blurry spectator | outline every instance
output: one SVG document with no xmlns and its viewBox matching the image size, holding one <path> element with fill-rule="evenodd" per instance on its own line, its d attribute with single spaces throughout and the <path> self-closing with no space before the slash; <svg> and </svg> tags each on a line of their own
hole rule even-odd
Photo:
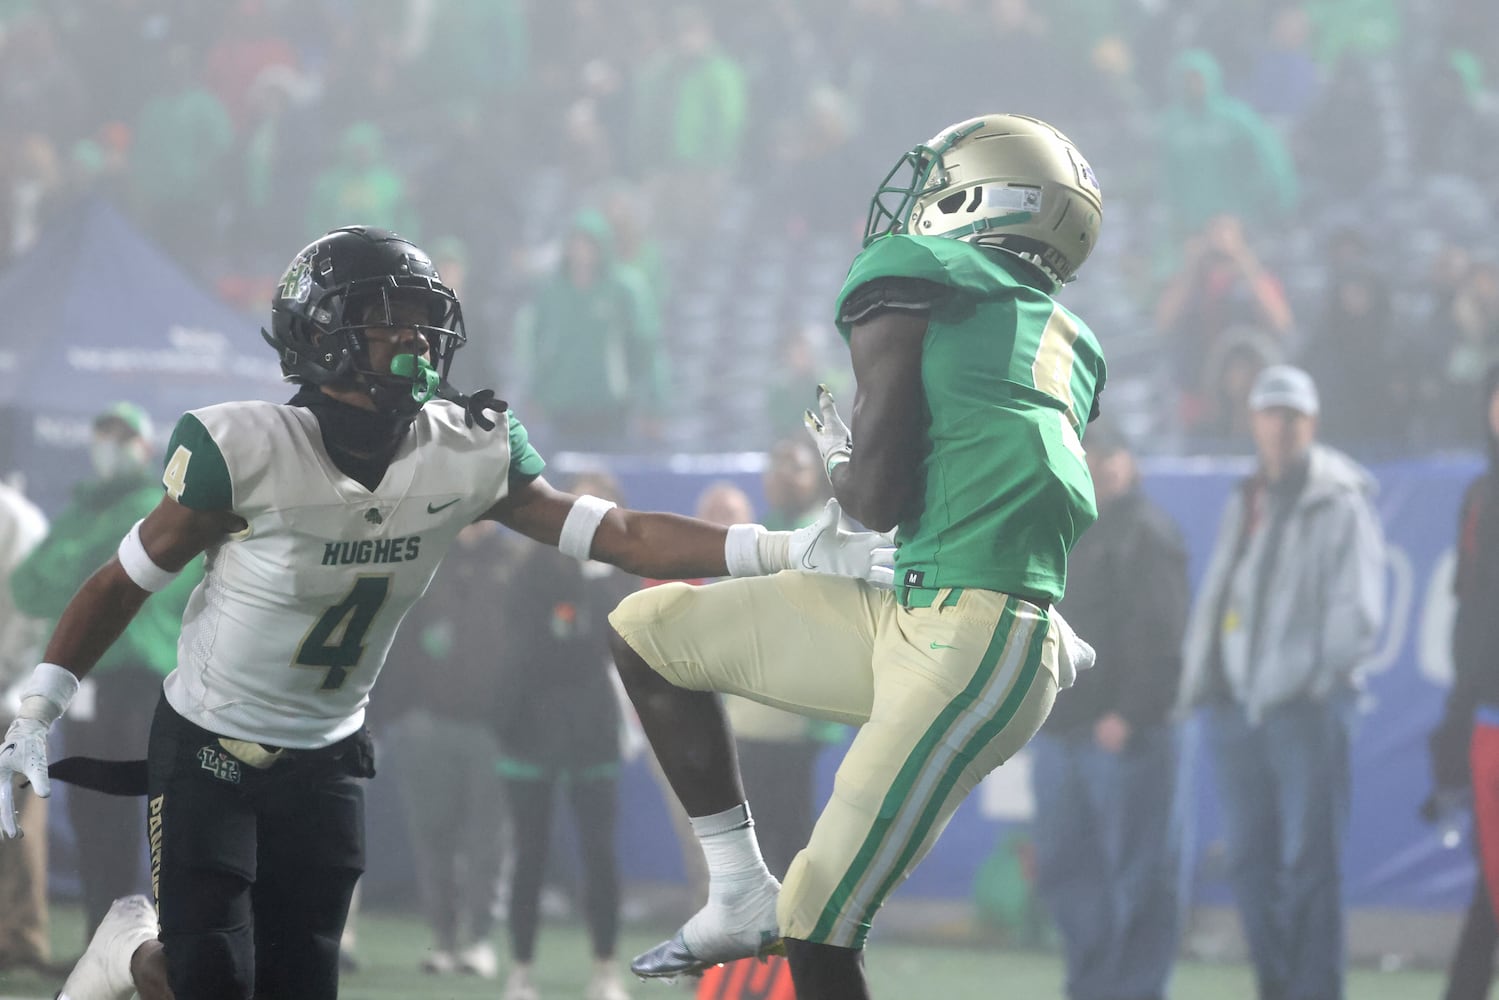
<svg viewBox="0 0 1499 1000">
<path fill-rule="evenodd" d="M 1140 82 L 1136 53 L 1123 37 L 1104 37 L 1086 54 L 1085 87 L 1086 98 L 1068 112 L 1068 121 L 1078 121 L 1074 134 L 1087 134 L 1089 143 L 1097 142 L 1101 150 L 1090 161 L 1112 199 L 1125 206 L 1144 204 L 1157 193 L 1152 161 L 1154 109 Z M 1122 221 L 1128 226 L 1130 208 L 1126 208 Z M 1119 215 L 1111 216 L 1111 225 Z"/>
<path fill-rule="evenodd" d="M 329 145 L 318 111 L 316 82 L 289 65 L 275 64 L 263 69 L 247 92 L 241 154 L 244 187 L 240 224 L 251 234 L 252 251 L 274 246 L 276 234 L 300 229 L 320 158 Z"/>
<path fill-rule="evenodd" d="M 637 166 L 653 184 L 656 214 L 674 229 L 694 230 L 714 215 L 712 210 L 739 158 L 748 108 L 747 85 L 740 63 L 718 43 L 710 10 L 705 6 L 687 3 L 674 13 L 674 46 L 645 65 L 636 77 L 632 152 Z"/>
<path fill-rule="evenodd" d="M 1491 4 L 1476 4 L 1460 3 L 1443 5 L 1437 11 L 1443 22 L 1439 35 L 1440 45 L 1449 48 L 1466 48 L 1473 52 L 1480 64 L 1499 70 L 1499 7 Z"/>
<path fill-rule="evenodd" d="M 45 970 L 50 960 L 50 948 L 47 882 L 47 802 L 27 789 L 18 789 L 18 826 L 27 834 L 17 843 L 0 852 L 0 976 L 24 969 Z M 12 602 L 8 581 L 13 571 L 42 540 L 47 530 L 47 519 L 18 489 L 0 480 L 0 577 L 8 583 L 0 592 L 0 693 L 29 675 L 29 671 L 39 657 L 45 632 L 46 621 L 21 614 Z M 0 720 L 10 725 L 10 707 L 0 705 Z"/>
<path fill-rule="evenodd" d="M 384 129 L 419 124 L 432 109 L 431 101 L 417 81 L 425 67 L 411 65 L 418 53 L 413 48 L 418 41 L 415 3 L 378 3 L 378 13 L 350 16 L 351 10 L 336 3 L 306 4 L 308 24 L 301 25 L 301 34 L 317 33 L 317 65 L 324 88 L 326 108 L 336 113 L 329 122 L 355 122 L 372 119 Z"/>
<path fill-rule="evenodd" d="M 421 968 L 438 975 L 460 971 L 495 978 L 499 964 L 490 938 L 501 906 L 500 883 L 509 841 L 503 783 L 495 768 L 501 752 L 490 722 L 500 701 L 499 647 L 508 629 L 527 627 L 496 612 L 496 596 L 509 581 L 510 550 L 493 522 L 481 521 L 463 528 L 439 571 L 398 632 L 387 660 L 390 686 L 372 706 L 378 713 L 406 818 L 422 910 L 434 938 Z"/>
<path fill-rule="evenodd" d="M 1307 0 L 1306 7 L 1314 26 L 1317 58 L 1323 65 L 1332 66 L 1347 58 L 1378 56 L 1393 48 L 1401 37 L 1401 16 L 1397 0 Z"/>
<path fill-rule="evenodd" d="M 95 477 L 75 485 L 72 502 L 55 518 L 44 541 L 15 570 L 9 580 L 13 601 L 22 613 L 55 621 L 83 582 L 114 556 L 122 538 L 161 501 L 163 489 L 151 463 L 150 422 L 144 411 L 131 403 L 117 403 L 94 418 L 90 453 Z M 102 656 L 88 678 L 94 688 L 93 701 L 81 697 L 61 726 L 67 754 L 117 759 L 144 758 L 151 720 L 161 695 L 161 680 L 175 665 L 181 620 L 189 595 L 202 577 L 202 560 L 196 560 L 137 613 L 119 640 Z M 85 915 L 84 942 L 88 940 L 116 898 L 141 891 L 145 819 L 143 800 L 75 788 L 68 791 L 68 810 L 75 836 Z"/>
<path fill-rule="evenodd" d="M 1313 380 L 1302 370 L 1279 364 L 1262 371 L 1249 398 L 1259 467 L 1230 497 L 1187 631 L 1181 704 L 1206 709 L 1205 734 L 1217 775 L 1231 875 L 1260 997 L 1342 1000 L 1345 956 L 1341 858 L 1351 788 L 1350 747 L 1362 663 L 1371 652 L 1384 615 L 1385 552 L 1379 519 L 1369 500 L 1375 485 L 1368 473 L 1344 455 L 1315 441 L 1318 398 Z"/>
<path fill-rule="evenodd" d="M 891 73 L 889 67 L 904 64 L 910 57 L 914 37 L 925 37 L 925 22 L 916 13 L 914 0 L 849 0 L 845 14 L 839 21 L 837 30 L 843 41 L 834 57 L 833 81 L 840 82 L 862 112 L 880 122 L 880 133 L 867 135 L 868 145 L 860 145 L 860 156 L 874 155 L 876 164 L 889 154 L 880 152 L 881 136 L 925 136 L 930 127 L 930 97 L 902 79 L 902 74 Z"/>
<path fill-rule="evenodd" d="M 629 184 L 615 183 L 603 194 L 601 209 L 612 235 L 616 271 L 626 283 L 635 287 L 643 305 L 651 314 L 658 314 L 660 305 L 666 301 L 670 288 L 670 278 L 658 240 L 654 236 L 646 216 L 647 208 L 638 190 Z"/>
<path fill-rule="evenodd" d="M 1169 341 L 1178 386 L 1182 392 L 1182 420 L 1189 429 L 1198 430 L 1210 422 L 1212 392 L 1217 388 L 1221 370 L 1221 345 L 1231 332 L 1243 337 L 1245 329 L 1267 333 L 1272 340 L 1284 340 L 1289 334 L 1295 321 L 1280 282 L 1262 263 L 1245 236 L 1240 220 L 1231 214 L 1212 218 L 1201 231 L 1186 240 L 1184 259 L 1163 290 L 1156 304 L 1155 326 Z"/>
<path fill-rule="evenodd" d="M 588 191 L 596 189 L 617 171 L 617 154 L 611 131 L 607 126 L 598 101 L 588 95 L 576 99 L 568 105 L 563 115 L 563 140 L 562 166 L 567 185 L 570 189 Z"/>
<path fill-rule="evenodd" d="M 1430 173 L 1446 173 L 1482 176 L 1472 168 L 1475 163 L 1490 162 L 1499 154 L 1499 108 L 1495 108 L 1495 98 L 1488 93 L 1482 65 L 1470 50 L 1454 49 L 1439 54 L 1435 64 L 1429 67 L 1411 94 L 1412 144 L 1420 152 L 1422 169 Z M 1488 190 L 1492 194 L 1499 190 L 1491 185 Z"/>
<path fill-rule="evenodd" d="M 1291 142 L 1307 190 L 1307 203 L 1335 203 L 1359 198 L 1386 173 L 1391 158 L 1385 138 L 1385 116 L 1378 100 L 1380 90 L 1367 62 L 1357 59 L 1344 59 L 1328 72 L 1320 94 L 1293 129 Z"/>
<path fill-rule="evenodd" d="M 531 52 L 526 3 L 521 0 L 444 0 L 424 6 L 427 17 L 419 40 L 422 71 L 417 78 L 422 97 L 438 104 L 459 97 L 486 105 L 510 96 L 528 79 L 531 71 Z"/>
<path fill-rule="evenodd" d="M 641 282 L 622 279 L 614 264 L 612 231 L 601 213 L 587 208 L 574 217 L 556 270 L 517 320 L 517 363 L 534 409 L 533 422 L 552 434 L 550 447 L 607 450 L 641 445 L 638 434 L 651 435 L 660 428 L 654 422 L 665 401 L 664 353 L 659 347 L 654 305 Z"/>
<path fill-rule="evenodd" d="M 287 38 L 277 33 L 275 25 L 267 10 L 267 0 L 234 0 L 216 27 L 218 38 L 207 46 L 203 61 L 203 82 L 219 99 L 237 129 L 243 129 L 251 118 L 250 98 L 252 87 L 265 71 L 273 67 L 295 69 L 296 54 Z"/>
<path fill-rule="evenodd" d="M 615 841 L 618 772 L 621 756 L 622 715 L 607 640 L 607 615 L 639 582 L 604 563 L 579 561 L 547 547 L 534 547 L 517 567 L 504 601 L 507 620 L 518 623 L 504 649 L 502 690 L 495 723 L 502 751 L 500 767 L 507 789 L 515 852 L 508 914 L 512 965 L 505 992 L 506 1000 L 534 1000 L 538 996 L 533 971 L 542 883 L 547 863 L 557 792 L 565 789 L 575 821 L 583 871 L 582 895 L 594 966 L 586 996 L 591 1000 L 626 1000 L 615 963 L 620 903 Z M 619 502 L 619 490 L 609 476 L 596 473 L 577 476 L 570 489 Z"/>
<path fill-rule="evenodd" d="M 1451 445 L 1468 440 L 1471 423 L 1471 407 L 1466 409 L 1450 388 L 1448 366 L 1459 340 L 1458 301 L 1467 294 L 1465 290 L 1474 267 L 1473 255 L 1461 244 L 1449 241 L 1443 244 L 1434 255 L 1421 283 L 1421 302 L 1409 332 L 1398 345 L 1400 362 L 1411 382 L 1411 399 L 1409 410 L 1411 440 L 1419 446 Z"/>
<path fill-rule="evenodd" d="M 7 23 L 0 35 L 0 122 L 4 122 L 6 130 L 16 133 L 38 132 L 69 142 L 87 132 L 94 103 L 94 93 L 86 86 L 70 53 L 60 48 L 57 32 L 49 16 L 37 5 L 38 9 L 20 14 Z"/>
<path fill-rule="evenodd" d="M 847 376 L 819 347 L 824 344 L 836 343 L 836 336 L 832 330 L 815 324 L 794 323 L 787 326 L 782 335 L 776 362 L 770 369 L 772 381 L 766 390 L 765 432 L 777 439 L 805 433 L 803 416 L 809 396 L 817 384 L 828 384 L 836 393 L 845 387 Z"/>
<path fill-rule="evenodd" d="M 228 167 L 234 139 L 233 125 L 220 99 L 196 82 L 198 57 L 186 42 L 170 50 L 170 76 L 164 90 L 141 107 L 134 130 L 129 175 L 132 204 L 140 222 L 183 263 L 200 261 L 204 252 L 203 237 L 205 227 L 212 231 L 227 203 L 224 178 L 235 174 Z"/>
<path fill-rule="evenodd" d="M 960 48 L 953 62 L 986 70 L 986 89 L 994 105 L 1061 124 L 1064 132 L 1071 131 L 1066 124 L 1073 95 L 1054 85 L 1050 69 L 1063 57 L 1053 36 L 1053 4 L 1038 4 L 1029 0 L 983 0 L 975 11 L 953 10 L 943 20 L 952 28 L 947 51 L 953 52 L 953 46 L 967 46 L 981 53 L 1002 46 L 1007 53 L 1005 60 L 986 60 L 981 56 L 963 62 Z"/>
<path fill-rule="evenodd" d="M 409 202 L 403 177 L 388 160 L 382 129 L 372 121 L 361 121 L 349 126 L 340 136 L 335 161 L 316 175 L 304 224 L 308 233 L 321 232 L 344 225 L 362 225 L 390 229 L 407 238 L 418 238 L 418 224 Z"/>
<path fill-rule="evenodd" d="M 1320 69 L 1310 51 L 1311 21 L 1304 7 L 1292 3 L 1273 13 L 1268 37 L 1253 66 L 1246 95 L 1251 106 L 1272 123 L 1285 127 L 1300 118 L 1316 98 L 1320 82 Z"/>
<path fill-rule="evenodd" d="M 772 205 L 784 212 L 794 226 L 793 232 L 853 232 L 859 224 L 864 207 L 845 198 L 848 177 L 860 175 L 861 165 L 853 140 L 857 133 L 858 121 L 851 101 L 845 93 L 825 84 L 812 87 L 779 122 L 773 142 L 773 160 L 765 188 Z"/>
<path fill-rule="evenodd" d="M 1457 567 L 1453 586 L 1457 606 L 1452 635 L 1453 681 L 1441 720 L 1429 737 L 1434 793 L 1422 810 L 1428 819 L 1448 819 L 1460 802 L 1470 803 L 1475 810 L 1480 874 L 1450 966 L 1445 1000 L 1483 1000 L 1489 995 L 1499 934 L 1493 899 L 1499 896 L 1499 803 L 1495 797 L 1496 735 L 1499 731 L 1499 616 L 1494 615 L 1494 595 L 1499 594 L 1499 366 L 1488 372 L 1483 410 L 1488 469 L 1469 486 L 1462 502 L 1456 541 Z"/>
<path fill-rule="evenodd" d="M 783 880 L 794 857 L 809 841 L 815 818 L 815 781 L 817 760 L 824 747 L 841 739 L 846 728 L 727 694 L 722 698 L 739 753 L 740 769 L 747 797 L 755 803 L 755 826 L 766 865 L 774 876 Z M 816 520 L 826 498 L 826 479 L 817 449 L 804 433 L 777 443 L 772 449 L 762 481 L 767 505 L 762 522 L 773 530 L 793 530 Z M 731 523 L 752 523 L 756 518 L 747 505 Z"/>
<path fill-rule="evenodd" d="M 1087 432 L 1086 453 L 1100 515 L 1070 553 L 1067 595 L 1058 607 L 1099 652 L 1098 664 L 1059 696 L 1048 720 L 1031 743 L 1037 890 L 1049 907 L 1062 938 L 1069 1000 L 1164 997 L 1177 943 L 1173 810 L 1176 758 L 1170 715 L 1181 674 L 1181 640 L 1190 600 L 1184 544 L 1176 527 L 1140 490 L 1138 469 L 1123 437 L 1109 424 L 1095 423 Z"/>
<path fill-rule="evenodd" d="M 1268 229 L 1289 214 L 1297 202 L 1297 184 L 1292 162 L 1283 141 L 1253 109 L 1225 92 L 1217 62 L 1204 50 L 1188 50 L 1174 60 L 1170 105 L 1161 119 L 1161 193 L 1167 205 L 1176 235 L 1198 230 L 1216 216 L 1230 214 L 1251 220 Z"/>
<path fill-rule="evenodd" d="M 28 133 L 14 143 L 5 143 L 0 153 L 7 161 L 0 165 L 0 217 L 0 264 L 26 253 L 65 198 L 65 179 L 56 149 L 48 136 L 38 133 Z"/>
<path fill-rule="evenodd" d="M 1284 353 L 1281 344 L 1260 330 L 1251 326 L 1230 328 L 1220 337 L 1204 364 L 1206 388 L 1201 398 L 1201 409 L 1190 410 L 1191 418 L 1185 427 L 1188 450 L 1229 454 L 1245 454 L 1253 451 L 1253 439 L 1248 401 L 1254 381 L 1265 367 L 1282 359 Z"/>
<path fill-rule="evenodd" d="M 1499 360 L 1499 259 L 1487 257 L 1475 261 L 1453 299 L 1450 316 L 1455 326 L 1455 342 L 1447 360 L 1447 377 L 1452 386 L 1464 391 L 1470 399 L 1476 396 L 1485 372 Z"/>
<path fill-rule="evenodd" d="M 1404 403 L 1409 388 L 1393 351 L 1394 321 L 1388 281 L 1368 268 L 1357 265 L 1344 269 L 1334 268 L 1330 277 L 1319 325 L 1312 330 L 1301 361 L 1317 383 L 1322 401 L 1321 437 L 1341 448 L 1367 449 L 1380 455 L 1392 451 L 1405 441 L 1407 418 Z"/>
</svg>

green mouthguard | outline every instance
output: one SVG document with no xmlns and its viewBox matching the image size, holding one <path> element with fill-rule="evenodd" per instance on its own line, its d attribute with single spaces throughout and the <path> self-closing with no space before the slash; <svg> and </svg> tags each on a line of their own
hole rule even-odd
<svg viewBox="0 0 1499 1000">
<path fill-rule="evenodd" d="M 426 358 L 412 354 L 402 354 L 394 357 L 391 362 L 390 369 L 392 375 L 413 378 L 412 398 L 419 403 L 424 403 L 435 397 L 441 382 L 441 377 Z"/>
</svg>

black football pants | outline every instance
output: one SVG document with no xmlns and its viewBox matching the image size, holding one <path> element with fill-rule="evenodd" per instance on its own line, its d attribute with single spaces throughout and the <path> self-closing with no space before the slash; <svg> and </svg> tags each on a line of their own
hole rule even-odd
<svg viewBox="0 0 1499 1000">
<path fill-rule="evenodd" d="M 333 1000 L 337 995 L 339 942 L 355 884 L 364 867 L 363 790 L 352 775 L 361 772 L 355 756 L 368 752 L 367 735 L 361 734 L 321 751 L 289 751 L 265 770 L 254 768 L 226 750 L 216 735 L 182 718 L 162 699 L 155 715 L 149 745 L 148 833 L 151 849 L 151 873 L 158 906 L 169 981 L 177 1000 Z"/>
</svg>

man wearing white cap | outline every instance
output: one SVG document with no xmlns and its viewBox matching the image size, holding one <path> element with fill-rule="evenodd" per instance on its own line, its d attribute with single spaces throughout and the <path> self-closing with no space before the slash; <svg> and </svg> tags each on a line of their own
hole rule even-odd
<svg viewBox="0 0 1499 1000">
<path fill-rule="evenodd" d="M 1379 520 L 1369 501 L 1375 486 L 1369 474 L 1344 454 L 1315 442 L 1319 401 L 1313 379 L 1300 369 L 1277 364 L 1260 372 L 1248 398 L 1259 467 L 1231 495 L 1186 634 L 1182 705 L 1204 708 L 1206 740 L 1215 763 L 1233 882 L 1261 1000 L 1341 1000 L 1344 994 L 1340 860 L 1350 794 L 1350 743 L 1360 668 L 1371 651 L 1384 614 L 1384 544 Z"/>
</svg>

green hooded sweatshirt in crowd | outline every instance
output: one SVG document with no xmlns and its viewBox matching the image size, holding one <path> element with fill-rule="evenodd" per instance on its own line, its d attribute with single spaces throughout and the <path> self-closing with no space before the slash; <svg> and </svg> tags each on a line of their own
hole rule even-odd
<svg viewBox="0 0 1499 1000">
<path fill-rule="evenodd" d="M 618 272 L 614 262 L 612 229 L 601 213 L 590 209 L 577 213 L 568 234 L 584 234 L 598 247 L 598 270 L 591 284 L 580 288 L 570 279 L 565 258 L 538 292 L 520 340 L 524 367 L 529 370 L 532 396 L 547 412 L 604 415 L 659 411 L 664 399 L 664 360 L 658 338 L 657 311 L 643 282 Z"/>
<path fill-rule="evenodd" d="M 1163 115 L 1161 133 L 1161 189 L 1179 233 L 1198 231 L 1209 218 L 1226 213 L 1257 221 L 1271 221 L 1285 216 L 1296 206 L 1298 185 L 1291 156 L 1277 133 L 1252 108 L 1224 92 L 1221 70 L 1216 60 L 1204 50 L 1188 50 L 1177 57 L 1172 66 L 1172 103 Z M 1186 79 L 1194 71 L 1203 82 L 1202 102 L 1194 106 L 1187 96 Z"/>
<path fill-rule="evenodd" d="M 347 127 L 339 137 L 336 160 L 316 176 L 309 199 L 306 232 L 321 233 L 357 220 L 359 224 L 392 230 L 410 239 L 419 238 L 420 232 L 411 208 L 404 180 L 389 161 L 383 131 L 372 122 L 361 121 Z"/>
<path fill-rule="evenodd" d="M 156 507 L 164 494 L 162 484 L 143 467 L 107 479 L 84 481 L 75 487 L 72 502 L 53 520 L 46 538 L 11 575 L 10 584 L 15 605 L 22 613 L 55 622 L 81 585 L 114 555 L 129 528 Z M 93 672 L 100 675 L 123 666 L 144 666 L 164 676 L 174 667 L 182 617 L 189 595 L 204 574 L 201 556 L 190 563 L 169 586 L 148 599 L 118 641 L 101 657 Z"/>
</svg>

